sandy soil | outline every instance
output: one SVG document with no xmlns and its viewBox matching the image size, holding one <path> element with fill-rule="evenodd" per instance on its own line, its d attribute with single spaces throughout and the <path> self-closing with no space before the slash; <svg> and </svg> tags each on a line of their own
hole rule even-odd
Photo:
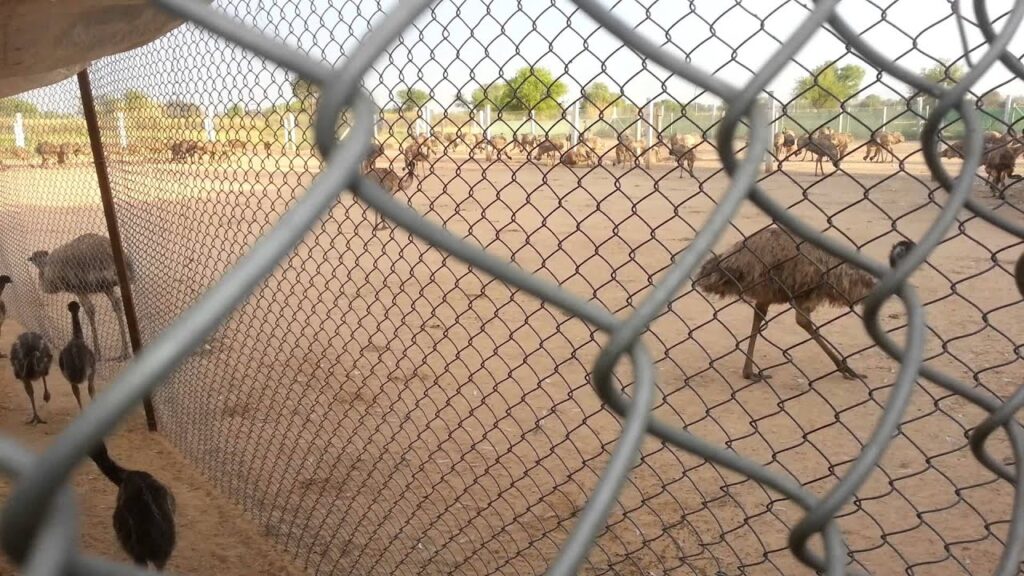
<svg viewBox="0 0 1024 576">
<path fill-rule="evenodd" d="M 175 573 L 219 575 L 242 574 L 302 574 L 264 534 L 212 488 L 182 456 L 159 435 L 147 432 L 142 414 L 132 415 L 107 442 L 111 455 L 126 467 L 147 470 L 172 489 L 176 499 L 178 544 L 167 569 Z M 15 439 L 34 451 L 43 451 L 67 423 L 79 413 L 68 385 L 54 366 L 54 372 L 48 380 L 53 397 L 49 404 L 42 403 L 41 384 L 36 382 L 36 396 L 45 425 L 29 426 L 23 423 L 30 414 L 28 400 L 4 358 L 0 378 L 0 407 L 6 415 L 0 425 L 0 434 Z M 117 491 L 90 461 L 78 466 L 72 481 L 80 511 L 80 548 L 88 553 L 127 562 L 131 560 L 120 549 L 113 531 L 111 519 Z M 16 322 L 8 321 L 0 348 L 8 350 L 15 336 L 23 330 Z M 0 562 L 0 574 L 15 574 L 13 568 L 4 557 Z M 0 482 L 0 498 L 7 498 L 11 483 L 5 479 Z"/>
<path fill-rule="evenodd" d="M 188 361 L 156 397 L 164 432 L 191 462 L 314 574 L 541 574 L 568 533 L 620 430 L 589 389 L 587 375 L 603 338 L 591 328 L 466 266 L 398 230 L 373 231 L 364 207 L 347 195 L 292 256 L 223 327 L 206 350 Z M 825 335 L 866 378 L 844 381 L 783 306 L 775 307 L 754 359 L 775 379 L 751 384 L 738 376 L 752 311 L 742 302 L 710 301 L 687 287 L 647 335 L 663 396 L 658 415 L 794 478 L 819 495 L 829 489 L 859 451 L 888 397 L 896 365 L 872 345 L 854 312 L 823 309 L 814 315 Z M 459 156 L 440 160 L 403 198 L 434 221 L 619 314 L 634 306 L 679 250 L 687 245 L 729 182 L 703 149 L 694 180 L 668 168 L 574 170 L 512 162 L 489 165 Z M 884 461 L 839 519 L 855 562 L 872 573 L 959 574 L 990 572 L 998 558 L 1012 492 L 973 462 L 963 434 L 980 420 L 979 412 L 931 384 L 922 384 Z M 145 338 L 151 338 L 249 247 L 311 180 L 316 161 L 249 158 L 218 166 L 114 161 L 112 174 L 126 242 L 140 265 L 135 289 Z M 583 571 L 588 574 L 805 574 L 786 547 L 787 530 L 801 518 L 798 507 L 742 477 L 652 441 Z M 1024 310 L 1009 271 L 1020 252 L 1018 241 L 965 214 L 960 225 L 913 280 L 928 307 L 930 362 L 1001 396 L 1013 390 L 1022 366 L 1013 344 L 1024 340 Z M 769 194 L 804 219 L 882 259 L 901 234 L 917 238 L 938 213 L 944 194 L 930 191 L 921 156 L 913 156 L 902 173 L 892 164 L 844 163 L 845 172 L 814 178 L 811 163 L 792 163 L 763 182 Z M 65 297 L 37 295 L 25 258 L 37 245 L 51 245 L 103 224 L 86 166 L 51 170 L 14 169 L 2 174 L 6 220 L 0 227 L 20 318 L 65 338 Z M 747 204 L 719 248 L 769 223 L 763 214 Z M 1003 206 L 978 184 L 978 198 L 1008 217 L 1020 219 L 1021 191 L 1012 188 Z M 103 348 L 116 351 L 114 322 L 100 301 Z M 886 309 L 885 323 L 899 334 L 902 312 L 895 303 Z M 992 448 L 1002 456 L 1006 442 L 996 437 Z"/>
</svg>

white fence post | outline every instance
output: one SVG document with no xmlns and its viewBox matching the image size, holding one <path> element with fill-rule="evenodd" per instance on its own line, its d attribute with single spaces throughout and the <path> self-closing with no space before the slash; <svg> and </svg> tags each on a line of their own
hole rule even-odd
<svg viewBox="0 0 1024 576">
<path fill-rule="evenodd" d="M 654 142 L 654 104 L 652 100 L 648 105 L 648 120 L 647 141 L 647 145 L 649 148 L 653 146 Z"/>
<path fill-rule="evenodd" d="M 204 119 L 204 129 L 206 133 L 207 138 L 209 142 L 216 142 L 216 132 L 212 113 L 208 113 Z"/>
<path fill-rule="evenodd" d="M 283 124 L 285 135 L 285 148 L 287 152 L 294 153 L 296 149 L 296 134 L 295 136 L 296 123 L 294 113 L 288 111 L 283 118 Z"/>
<path fill-rule="evenodd" d="M 1013 97 L 1008 95 L 1005 102 L 1004 113 L 1004 122 L 1008 125 L 1012 125 L 1012 107 Z"/>
<path fill-rule="evenodd" d="M 531 109 L 529 113 L 530 121 L 530 135 L 536 135 L 536 130 L 535 111 Z"/>
<path fill-rule="evenodd" d="M 885 106 L 883 108 L 882 123 L 884 126 L 887 122 L 887 114 L 888 108 L 889 107 Z"/>
<path fill-rule="evenodd" d="M 573 143 L 575 144 L 580 141 L 580 101 L 575 101 L 573 109 Z"/>
<path fill-rule="evenodd" d="M 20 148 L 25 148 L 25 133 L 22 113 L 16 113 L 13 126 L 15 145 Z"/>
<path fill-rule="evenodd" d="M 489 104 L 485 107 L 486 113 L 486 122 L 484 126 L 484 131 L 485 137 L 489 140 L 491 137 L 491 108 Z"/>
<path fill-rule="evenodd" d="M 117 111 L 117 127 L 120 147 L 125 148 L 127 145 L 127 138 L 124 113 L 121 111 Z"/>
</svg>

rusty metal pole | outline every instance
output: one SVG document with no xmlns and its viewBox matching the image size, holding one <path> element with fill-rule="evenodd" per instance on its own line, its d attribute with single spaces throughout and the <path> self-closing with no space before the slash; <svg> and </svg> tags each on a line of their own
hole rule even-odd
<svg viewBox="0 0 1024 576">
<path fill-rule="evenodd" d="M 89 137 L 108 234 L 111 244 L 126 321 L 133 354 L 137 355 L 142 348 L 142 344 L 133 297 L 126 266 L 126 260 L 118 224 L 98 122 L 88 69 L 83 69 L 77 75 L 83 109 Z M 147 395 L 143 402 L 147 425 L 150 431 L 156 431 L 158 427 L 151 395 Z"/>
</svg>

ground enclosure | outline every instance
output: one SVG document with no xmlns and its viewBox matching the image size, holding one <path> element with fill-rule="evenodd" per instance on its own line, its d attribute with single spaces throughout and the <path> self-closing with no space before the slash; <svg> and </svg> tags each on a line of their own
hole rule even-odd
<svg viewBox="0 0 1024 576">
<path fill-rule="evenodd" d="M 296 251 L 156 395 L 162 430 L 181 451 L 312 573 L 393 574 L 531 574 L 543 572 L 568 534 L 620 433 L 620 424 L 591 393 L 588 375 L 604 338 L 580 320 L 506 286 L 398 229 L 374 230 L 370 211 L 347 194 Z M 691 239 L 730 183 L 710 143 L 701 143 L 694 173 L 681 175 L 668 158 L 634 166 L 572 168 L 528 161 L 521 152 L 508 159 L 469 158 L 465 150 L 444 152 L 400 197 L 430 219 L 539 275 L 622 313 L 632 308 Z M 773 308 L 755 362 L 775 377 L 769 382 L 747 382 L 739 376 L 752 310 L 744 301 L 710 300 L 687 286 L 646 336 L 657 361 L 660 416 L 796 479 L 817 494 L 834 485 L 870 435 L 889 394 L 897 364 L 872 345 L 855 311 L 823 310 L 814 315 L 824 334 L 866 378 L 843 380 L 783 306 Z M 321 164 L 303 148 L 250 148 L 216 159 L 171 161 L 171 143 L 198 137 L 188 127 L 152 139 L 152 149 L 120 147 L 118 111 L 130 119 L 144 114 L 127 101 L 100 114 L 120 225 L 139 272 L 134 288 L 144 339 L 151 339 L 237 260 L 313 180 Z M 872 573 L 991 573 L 1001 552 L 1013 492 L 973 460 L 964 434 L 983 417 L 962 399 L 922 382 L 883 462 L 839 518 L 855 564 Z M 586 574 L 805 574 L 786 546 L 788 531 L 802 516 L 797 506 L 753 481 L 651 440 L 585 566 Z M 1018 385 L 1024 311 L 1010 271 L 1020 252 L 1020 241 L 967 214 L 913 280 L 927 306 L 929 363 L 1002 397 Z M 935 191 L 915 141 L 896 147 L 901 163 L 865 163 L 859 138 L 837 171 L 814 177 L 812 163 L 791 159 L 761 181 L 769 195 L 810 223 L 882 260 L 895 240 L 919 237 L 938 213 L 946 192 Z M 59 342 L 67 338 L 66 296 L 39 295 L 27 256 L 86 232 L 105 232 L 93 168 L 85 157 L 40 169 L 36 156 L 12 161 L 0 175 L 3 263 L 15 279 L 7 305 L 21 321 Z M 189 80 L 203 66 L 222 67 L 233 83 L 223 90 L 261 106 L 273 98 L 262 83 L 243 88 L 250 75 L 288 84 L 279 73 L 187 27 L 155 47 L 95 64 L 92 74 L 98 97 L 121 98 L 128 89 L 148 91 L 155 100 L 215 98 L 219 88 Z M 748 203 L 720 243 L 719 250 L 771 223 Z M 987 207 L 1020 220 L 1021 192 L 1012 186 L 999 202 L 979 179 L 974 191 Z M 68 82 L 30 96 L 52 107 L 74 110 L 77 87 Z M 104 351 L 115 352 L 118 332 L 109 310 L 99 305 Z M 898 305 L 887 306 L 884 323 L 899 336 L 906 317 Z M 387 70 L 377 80 L 388 90 L 400 85 Z M 402 166 L 393 148 L 377 165 Z M 172 58 L 160 56 L 160 48 L 185 51 Z"/>
</svg>

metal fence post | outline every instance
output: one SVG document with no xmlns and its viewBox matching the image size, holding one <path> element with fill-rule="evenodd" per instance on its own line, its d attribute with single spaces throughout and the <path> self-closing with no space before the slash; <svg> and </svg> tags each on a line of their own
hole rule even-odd
<svg viewBox="0 0 1024 576">
<path fill-rule="evenodd" d="M 132 291 L 128 279 L 125 257 L 109 180 L 88 70 L 84 68 L 77 76 L 84 115 L 86 122 L 108 234 L 110 240 L 130 341 L 134 355 L 139 355 L 142 345 Z M 151 395 L 147 395 L 143 402 L 148 430 L 157 431 L 157 423 Z"/>
</svg>

